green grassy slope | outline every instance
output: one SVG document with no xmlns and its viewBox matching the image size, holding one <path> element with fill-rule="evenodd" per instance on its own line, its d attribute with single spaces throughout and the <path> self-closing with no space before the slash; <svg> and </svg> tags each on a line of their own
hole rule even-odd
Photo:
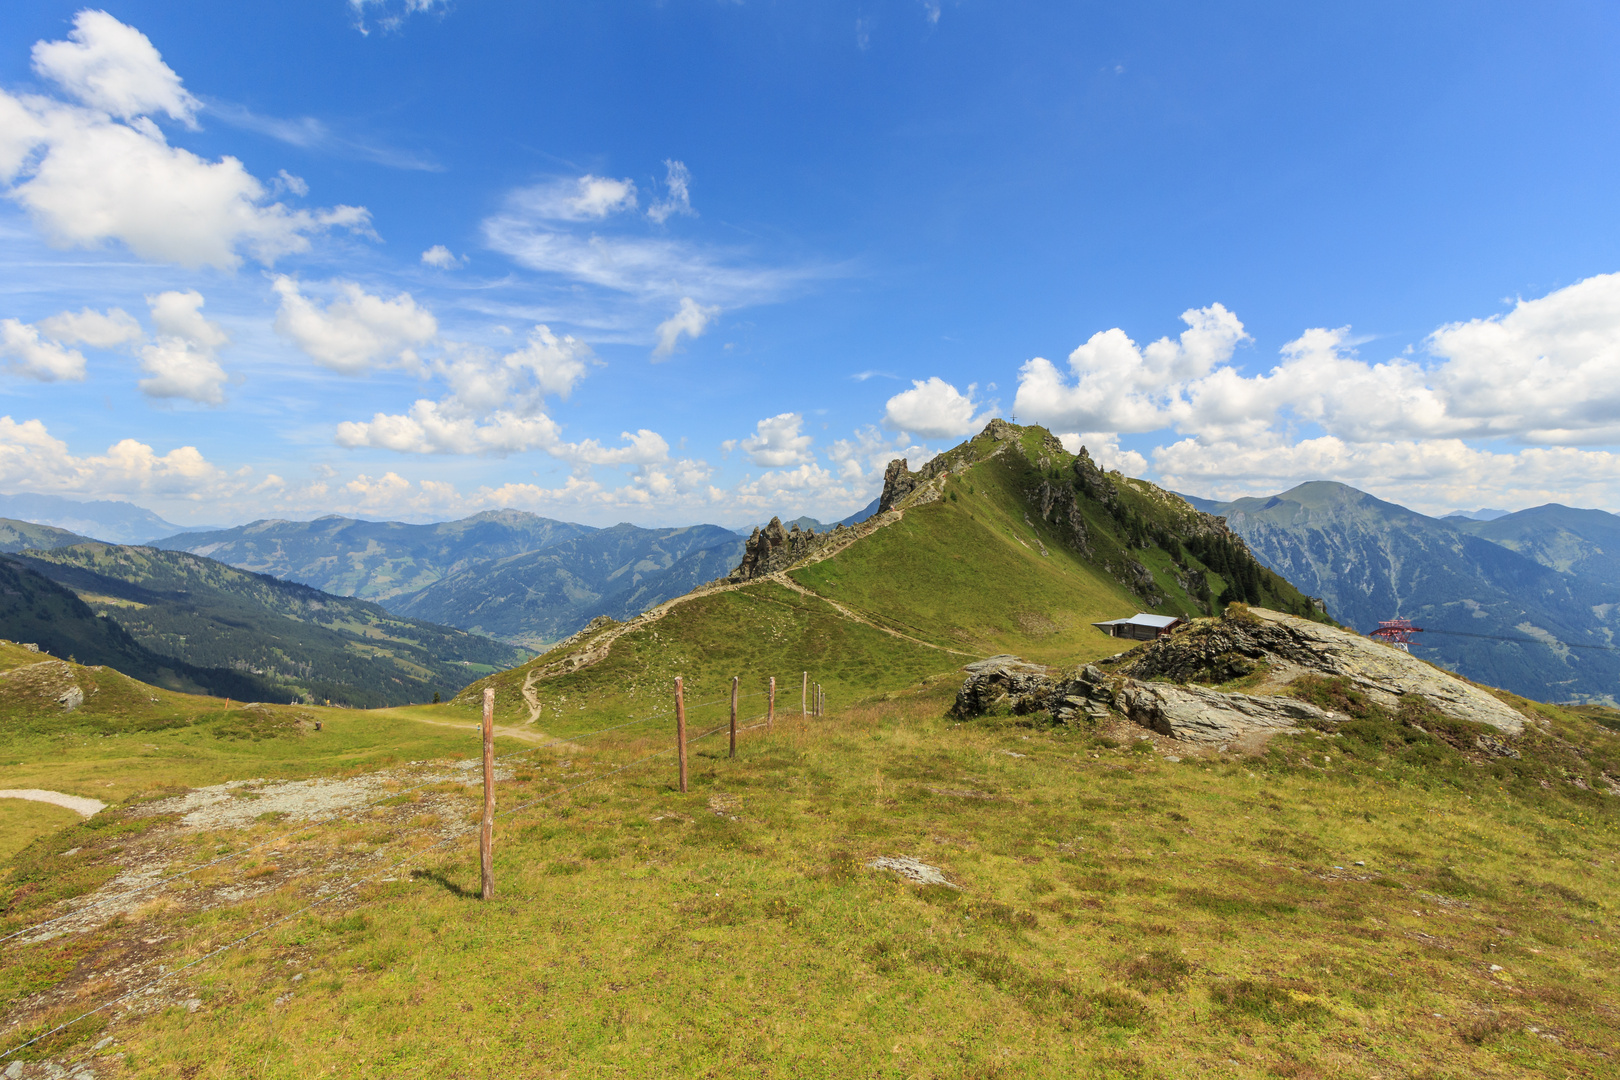
<svg viewBox="0 0 1620 1080">
<path fill-rule="evenodd" d="M 201 667 L 236 669 L 261 680 L 279 699 L 324 700 L 365 707 L 425 700 L 436 691 L 449 695 L 478 674 L 522 660 L 525 651 L 452 628 L 392 615 L 374 603 L 329 594 L 183 552 L 91 543 L 8 558 L 62 585 L 123 628 L 150 652 Z"/>
<path fill-rule="evenodd" d="M 1067 452 L 1042 428 L 1001 425 L 941 456 L 929 468 L 950 472 L 938 499 L 907 504 L 899 521 L 871 529 L 837 553 L 786 572 L 801 593 L 764 579 L 674 603 L 659 620 L 587 632 L 517 669 L 471 685 L 454 703 L 459 710 L 477 710 L 483 686 L 496 686 L 502 718 L 521 721 L 529 715 L 521 693 L 525 684 L 545 702 L 567 702 L 558 736 L 667 699 L 674 674 L 685 675 L 692 700 L 716 697 L 735 673 L 754 692 L 773 674 L 796 709 L 804 671 L 844 702 L 902 688 L 926 676 L 950 673 L 966 661 L 1002 652 L 1067 663 L 1112 654 L 1123 646 L 1090 624 L 1143 610 L 1200 615 L 1247 583 L 1257 603 L 1308 614 L 1310 603 L 1284 580 L 1262 570 L 1235 539 L 1212 539 L 1214 526 L 1181 500 L 1145 483 L 1102 474 Z M 1066 517 L 1041 515 L 1045 492 L 1068 491 L 1083 522 L 1083 537 Z M 605 637 L 621 633 L 605 657 L 566 673 L 541 675 L 569 666 L 568 657 L 596 656 Z M 1095 497 L 1084 493 L 1077 468 L 1090 469 Z"/>
<path fill-rule="evenodd" d="M 693 747 L 691 794 L 676 794 L 667 758 L 521 811 L 514 808 L 667 743 L 666 732 L 583 751 L 566 747 L 498 785 L 494 901 L 477 901 L 476 833 L 434 850 L 435 821 L 476 817 L 477 789 L 444 792 L 300 835 L 269 858 L 220 871 L 211 887 L 245 889 L 248 898 L 201 912 L 154 902 L 127 924 L 0 953 L 0 1000 L 27 1017 L 21 1035 L 75 1015 L 106 988 L 95 972 L 132 962 L 174 966 L 304 906 L 326 875 L 306 869 L 350 851 L 373 853 L 374 880 L 162 985 L 156 1008 L 80 1024 L 24 1053 L 69 1063 L 111 1037 L 121 1076 L 537 1076 L 1220 1077 L 1493 1078 L 1609 1075 L 1619 979 L 1614 870 L 1620 847 L 1612 798 L 1566 784 L 1517 792 L 1457 754 L 1416 761 L 1394 752 L 1341 758 L 1335 741 L 1308 732 L 1261 759 L 1179 761 L 1069 729 L 949 722 L 949 687 L 746 735 L 735 762 L 717 739 Z M 80 826 L 34 844 L 2 871 L 10 882 L 112 874 L 131 826 L 117 811 L 96 828 Z M 867 862 L 905 854 L 939 868 L 961 889 L 914 885 Z M 1594 749 L 1611 736 L 1583 718 L 1544 708 L 1558 735 Z M 48 1013 L 25 1011 L 26 995 L 62 982 L 91 989 Z M 245 836 L 202 832 L 181 839 L 184 866 Z"/>
<path fill-rule="evenodd" d="M 67 530 L 20 520 L 0 518 L 0 552 L 14 552 L 26 550 L 44 550 L 92 541 L 89 538 Z"/>
<path fill-rule="evenodd" d="M 172 691 L 135 680 L 109 667 L 59 662 L 9 642 L 0 642 L 0 788 L 45 788 L 117 803 L 133 795 L 254 776 L 303 776 L 374 768 L 410 758 L 470 754 L 476 742 L 467 732 L 439 726 L 398 723 L 384 714 L 345 709 L 265 704 L 244 705 L 243 700 Z M 70 712 L 55 700 L 66 678 L 83 691 L 83 703 Z"/>
</svg>

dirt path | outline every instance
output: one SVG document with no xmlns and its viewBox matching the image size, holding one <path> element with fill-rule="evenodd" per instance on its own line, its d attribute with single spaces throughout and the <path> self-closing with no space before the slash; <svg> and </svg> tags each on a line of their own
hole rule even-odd
<svg viewBox="0 0 1620 1080">
<path fill-rule="evenodd" d="M 0 789 L 0 798 L 13 798 L 52 804 L 72 810 L 87 818 L 105 809 L 107 804 L 96 799 L 76 796 L 58 792 L 40 789 Z"/>
<path fill-rule="evenodd" d="M 494 734 L 499 737 L 506 737 L 534 744 L 552 744 L 561 749 L 580 749 L 575 743 L 560 741 L 545 732 L 525 727 L 518 727 L 495 725 Z M 481 723 L 434 719 L 405 714 L 401 718 L 415 722 L 462 729 L 471 732 L 478 732 L 481 728 Z M 393 710 L 376 710 L 382 712 Z"/>
<path fill-rule="evenodd" d="M 541 711 L 538 693 L 533 686 L 538 675 L 538 668 L 531 668 L 520 691 L 530 713 L 528 723 L 533 724 L 538 723 Z"/>
<path fill-rule="evenodd" d="M 605 658 L 619 637 L 658 622 L 680 605 L 701 598 L 746 587 L 760 581 L 768 580 L 806 596 L 826 602 L 843 617 L 903 640 L 948 654 L 978 659 L 980 655 L 933 644 L 878 624 L 823 596 L 792 581 L 785 570 L 739 583 L 727 582 L 702 586 L 651 608 L 625 623 L 612 627 L 590 641 L 585 650 L 546 664 L 535 664 L 527 671 L 522 693 L 531 715 L 530 723 L 536 722 L 539 715 L 538 693 L 534 688 L 536 681 L 591 665 Z M 859 539 L 876 530 L 900 521 L 904 513 L 892 510 L 853 527 L 843 542 L 823 548 L 796 565 L 794 569 L 820 562 L 837 554 Z"/>
<path fill-rule="evenodd" d="M 824 602 L 845 618 L 914 644 L 958 656 L 980 659 L 979 655 L 938 645 L 916 638 L 870 620 L 831 599 L 805 587 L 792 580 L 785 570 L 769 575 L 769 579 L 798 594 Z"/>
</svg>

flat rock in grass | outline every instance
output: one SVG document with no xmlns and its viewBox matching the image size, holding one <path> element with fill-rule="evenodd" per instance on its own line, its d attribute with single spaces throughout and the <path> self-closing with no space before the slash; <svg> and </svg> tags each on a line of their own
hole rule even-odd
<svg viewBox="0 0 1620 1080">
<path fill-rule="evenodd" d="M 911 857 L 879 857 L 867 863 L 868 868 L 891 870 L 912 881 L 921 884 L 941 885 L 953 889 L 961 888 L 947 879 L 939 868 L 921 862 Z"/>
<path fill-rule="evenodd" d="M 1150 729 L 1179 740 L 1209 743 L 1227 743 L 1257 729 L 1286 729 L 1295 727 L 1302 720 L 1330 720 L 1329 714 L 1307 702 L 1284 697 L 1263 697 L 1214 691 L 1199 686 L 1150 683 L 1137 683 L 1121 689 L 1118 698 L 1120 706 L 1132 720 Z"/>
</svg>

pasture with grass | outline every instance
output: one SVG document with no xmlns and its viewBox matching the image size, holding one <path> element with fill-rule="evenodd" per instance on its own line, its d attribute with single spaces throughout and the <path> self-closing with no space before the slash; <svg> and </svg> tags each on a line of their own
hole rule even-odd
<svg viewBox="0 0 1620 1080">
<path fill-rule="evenodd" d="M 1366 672 L 1316 673 L 1212 654 L 1176 692 L 1236 717 L 1266 693 L 1295 712 L 1239 745 L 1151 730 L 1120 692 L 1159 684 L 1083 669 L 1121 645 L 1089 625 L 1133 606 L 1196 616 L 1240 592 L 1322 624 L 1307 598 L 1253 570 L 1213 523 L 1061 452 L 1044 433 L 1001 425 L 911 484 L 883 513 L 793 566 L 706 587 L 626 624 L 604 620 L 524 666 L 487 677 L 447 704 L 366 711 L 250 705 L 159 691 L 121 676 L 0 645 L 0 746 L 9 786 L 56 790 L 113 804 L 92 818 L 63 822 L 26 810 L 0 880 L 0 1032 L 22 1077 L 80 1068 L 100 1077 L 370 1076 L 1427 1077 L 1601 1076 L 1615 1073 L 1618 714 L 1491 696 L 1512 724 L 1478 725 L 1446 713 L 1449 698 L 1387 692 Z M 1020 713 L 1010 699 L 970 720 L 956 699 L 966 663 L 1007 650 L 1064 668 L 1042 683 L 1091 693 Z M 484 688 L 496 690 L 494 893 L 480 901 L 478 707 Z M 677 791 L 671 683 L 678 672 L 687 687 L 691 790 Z M 1235 607 L 1176 638 L 1190 648 L 1258 617 Z M 727 756 L 730 676 L 742 676 L 740 750 Z M 825 716 L 799 716 L 804 671 L 831 702 Z M 768 677 L 779 680 L 775 723 L 761 723 Z"/>
</svg>

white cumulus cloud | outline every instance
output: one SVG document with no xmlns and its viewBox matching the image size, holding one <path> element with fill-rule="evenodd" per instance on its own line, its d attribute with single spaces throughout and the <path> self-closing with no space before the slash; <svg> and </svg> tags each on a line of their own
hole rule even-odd
<svg viewBox="0 0 1620 1080">
<path fill-rule="evenodd" d="M 86 361 L 82 354 L 54 341 L 43 339 L 38 328 L 13 318 L 0 319 L 0 355 L 6 362 L 6 367 L 14 374 L 47 382 L 64 380 L 79 381 L 84 380 Z"/>
<path fill-rule="evenodd" d="M 804 418 L 799 413 L 786 412 L 757 422 L 755 434 L 739 440 L 727 440 L 721 447 L 728 453 L 739 448 L 747 454 L 751 462 L 758 466 L 772 468 L 813 463 L 814 459 L 811 449 L 814 437 L 800 433 Z"/>
<path fill-rule="evenodd" d="M 11 416 L 0 417 L 0 487 L 91 496 L 129 497 L 140 494 L 201 500 L 234 493 L 247 485 L 243 474 L 230 474 L 208 462 L 194 446 L 183 446 L 160 455 L 149 445 L 127 438 L 112 444 L 104 454 L 79 457 L 70 452 L 65 442 L 52 436 L 40 420 L 15 421 Z"/>
<path fill-rule="evenodd" d="M 457 258 L 445 245 L 435 245 L 422 253 L 421 262 L 426 265 L 441 269 L 454 269 L 460 266 L 463 260 Z"/>
<path fill-rule="evenodd" d="M 1218 302 L 1205 308 L 1188 310 L 1180 316 L 1189 326 L 1176 341 L 1165 336 L 1142 349 L 1119 328 L 1098 332 L 1069 355 L 1069 367 L 1073 382 L 1048 360 L 1038 357 L 1023 364 L 1013 412 L 1054 429 L 1067 430 L 1146 432 L 1166 427 L 1172 419 L 1171 410 L 1181 388 L 1227 362 L 1240 342 L 1249 339 L 1239 319 Z"/>
<path fill-rule="evenodd" d="M 438 324 L 432 313 L 419 306 L 407 291 L 389 299 L 367 293 L 353 282 L 335 282 L 338 295 L 324 307 L 303 295 L 299 283 L 286 276 L 278 276 L 272 286 L 281 298 L 274 328 L 317 362 L 344 374 L 359 374 L 378 362 L 415 361 L 414 349 L 438 338 Z"/>
<path fill-rule="evenodd" d="M 148 298 L 155 339 L 139 351 L 141 366 L 148 376 L 137 384 L 143 393 L 154 398 L 190 400 L 202 404 L 219 405 L 224 403 L 223 387 L 228 377 L 215 358 L 218 350 L 230 341 L 222 326 L 202 316 L 203 296 L 194 290 L 185 292 L 169 291 Z"/>
<path fill-rule="evenodd" d="M 663 359 L 673 354 L 681 337 L 695 338 L 701 336 L 713 320 L 719 316 L 721 309 L 718 305 L 706 307 L 698 304 L 689 297 L 682 297 L 678 311 L 658 326 L 656 332 L 658 342 L 652 353 L 653 359 Z"/>
<path fill-rule="evenodd" d="M 890 429 L 927 437 L 940 438 L 959 437 L 972 433 L 987 421 L 988 415 L 975 415 L 979 407 L 972 398 L 977 386 L 970 385 L 965 396 L 953 385 L 937 377 L 931 377 L 925 381 L 914 379 L 912 389 L 896 394 L 887 401 L 882 424 Z"/>
<path fill-rule="evenodd" d="M 67 345 L 82 344 L 99 349 L 109 349 L 140 339 L 143 335 L 139 322 L 120 308 L 112 308 L 104 313 L 86 307 L 77 312 L 64 311 L 40 320 L 37 325 L 42 333 L 56 341 Z"/>
<path fill-rule="evenodd" d="M 199 105 L 145 35 L 103 11 L 85 9 L 77 13 L 68 41 L 36 42 L 31 53 L 35 72 L 53 81 L 85 105 L 124 120 L 161 113 L 190 125 Z"/>
<path fill-rule="evenodd" d="M 310 236 L 337 226 L 369 233 L 371 220 L 364 208 L 341 206 L 323 210 L 293 209 L 271 199 L 270 191 L 233 156 L 210 162 L 170 143 L 149 116 L 156 111 L 189 121 L 196 104 L 142 34 L 105 14 L 87 11 L 79 14 L 70 41 L 37 43 L 35 65 L 82 105 L 38 95 L 13 96 L 0 90 L 0 177 L 5 195 L 24 207 L 52 244 L 90 249 L 117 240 L 140 258 L 194 267 L 236 268 L 246 252 L 264 263 L 310 247 Z"/>
</svg>

